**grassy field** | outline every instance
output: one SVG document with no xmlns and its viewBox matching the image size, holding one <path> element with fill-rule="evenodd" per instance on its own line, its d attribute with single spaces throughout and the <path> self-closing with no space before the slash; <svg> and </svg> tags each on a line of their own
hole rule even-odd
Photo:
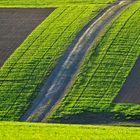
<svg viewBox="0 0 140 140">
<path fill-rule="evenodd" d="M 0 7 L 57 7 L 57 9 L 42 23 L 35 29 L 21 45 L 6 62 L 0 70 L 0 120 L 19 120 L 23 114 L 31 104 L 31 102 L 36 96 L 42 84 L 48 77 L 61 57 L 83 27 L 104 8 L 114 0 L 103 1 L 105 0 L 96 1 L 98 0 L 64 0 L 56 0 L 52 2 L 51 0 L 30 0 L 26 1 L 20 0 L 19 1 L 13 0 L 14 1 L 0 0 Z M 92 48 L 86 57 L 74 81 L 67 94 L 62 101 L 54 115 L 50 117 L 52 121 L 56 120 L 60 121 L 61 118 L 71 118 L 71 116 L 89 113 L 96 114 L 105 113 L 109 113 L 113 114 L 113 118 L 115 117 L 119 119 L 139 119 L 140 110 L 139 109 L 140 105 L 128 104 L 114 104 L 112 102 L 120 90 L 140 54 L 139 41 L 139 25 L 140 3 L 138 2 L 130 7 L 114 20 L 114 22 L 108 26 L 107 30 L 100 42 L 96 47 L 96 49 Z"/>
<path fill-rule="evenodd" d="M 116 140 L 114 139 L 120 140 L 118 139 L 125 140 L 139 140 L 140 138 L 140 128 L 138 127 L 128 127 L 108 126 L 97 126 L 85 125 L 87 126 L 81 125 L 71 125 L 45 124 L 37 124 L 27 123 L 1 122 L 0 125 L 0 139 L 3 140 L 44 140 L 48 139 L 55 140 L 99 140 Z"/>
<path fill-rule="evenodd" d="M 57 63 L 73 40 L 83 27 L 105 7 L 109 4 L 113 2 L 113 0 L 54 0 L 52 3 L 52 0 L 0 0 L 0 7 L 20 7 L 24 8 L 31 7 L 57 7 L 57 9 L 31 33 L 28 37 L 6 62 L 2 68 L 0 68 L 0 121 L 11 120 L 19 120 L 20 118 L 31 104 L 32 100 L 36 97 L 44 80 L 47 79 Z M 140 54 L 140 32 L 139 28 L 140 22 L 140 1 L 126 10 L 120 15 L 108 26 L 104 35 L 97 45 L 90 49 L 83 62 L 71 86 L 68 90 L 66 95 L 53 112 L 54 114 L 48 117 L 46 121 L 63 122 L 64 119 L 70 123 L 74 118 L 75 123 L 77 118 L 81 124 L 84 120 L 89 119 L 91 124 L 93 120 L 98 120 L 99 115 L 95 115 L 101 113 L 100 119 L 105 116 L 101 114 L 103 113 L 112 115 L 110 119 L 107 115 L 107 121 L 116 118 L 123 120 L 135 119 L 135 120 L 140 118 L 140 105 L 130 104 L 114 104 L 113 101 L 120 90 Z M 135 126 L 128 127 L 120 126 L 76 125 L 50 124 L 21 123 L 17 122 L 0 122 L 0 140 L 44 140 L 48 139 L 53 140 L 70 140 L 91 140 L 112 140 L 117 139 L 126 140 L 140 140 L 140 128 Z"/>
<path fill-rule="evenodd" d="M 80 6 L 76 5 L 66 6 L 63 2 L 62 5 L 52 13 L 41 25 L 36 28 L 14 53 L 6 62 L 0 70 L 0 120 L 19 120 L 22 115 L 29 106 L 32 100 L 37 94 L 39 89 L 45 78 L 47 78 L 64 52 L 72 42 L 78 33 L 92 18 L 96 16 L 98 12 L 106 6 L 106 4 L 96 4 L 85 6 L 86 5 Z M 21 3 L 27 1 L 8 1 L 0 1 L 0 6 L 10 6 L 14 5 L 17 8 L 19 4 L 22 7 L 27 7 Z M 29 1 L 26 3 L 28 6 L 28 2 L 32 2 L 31 3 L 30 7 L 35 1 Z M 36 1 L 43 4 L 43 1 L 38 1 Z"/>
<path fill-rule="evenodd" d="M 115 117 L 122 120 L 125 119 L 125 120 L 134 119 L 136 120 L 140 118 L 140 106 L 133 104 L 114 104 L 112 103 L 114 99 L 120 90 L 125 81 L 139 56 L 140 52 L 140 32 L 139 28 L 140 20 L 140 3 L 136 3 L 123 12 L 118 18 L 114 20 L 112 24 L 108 27 L 106 32 L 100 42 L 96 47 L 96 49 L 92 48 L 89 52 L 85 59 L 81 68 L 67 94 L 62 101 L 52 117 L 56 121 L 61 121 L 65 120 L 72 121 L 71 119 L 80 119 L 80 115 L 90 114 L 92 119 L 92 114 L 108 113 L 112 115 L 110 119 Z M 95 120 L 98 120 L 98 116 L 96 116 Z M 89 122 L 93 120 L 91 119 Z"/>
<path fill-rule="evenodd" d="M 19 1 L 15 0 L 0 0 L 0 7 L 26 7 L 24 8 L 31 7 L 57 7 L 69 5 L 69 6 L 74 5 L 83 5 L 83 6 L 95 4 L 109 4 L 115 1 L 116 0 L 52 0 L 54 1 L 50 0 L 17 0 Z"/>
</svg>

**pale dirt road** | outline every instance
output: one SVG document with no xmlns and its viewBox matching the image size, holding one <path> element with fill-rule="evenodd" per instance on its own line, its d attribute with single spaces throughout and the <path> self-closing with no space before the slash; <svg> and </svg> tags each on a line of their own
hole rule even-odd
<svg viewBox="0 0 140 140">
<path fill-rule="evenodd" d="M 43 120 L 49 113 L 58 102 L 64 95 L 65 91 L 68 87 L 74 76 L 77 72 L 78 68 L 89 48 L 93 46 L 93 45 L 96 41 L 97 38 L 103 29 L 123 10 L 129 5 L 133 2 L 127 2 L 123 0 L 116 3 L 110 6 L 103 11 L 90 22 L 80 33 L 73 43 L 66 52 L 60 61 L 56 66 L 56 67 L 44 84 L 44 85 L 36 98 L 32 104 L 31 109 L 30 107 L 21 119 L 21 121 L 29 121 L 38 122 Z"/>
</svg>

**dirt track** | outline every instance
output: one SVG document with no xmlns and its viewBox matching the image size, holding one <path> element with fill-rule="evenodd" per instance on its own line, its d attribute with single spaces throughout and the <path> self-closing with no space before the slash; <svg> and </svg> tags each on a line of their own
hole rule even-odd
<svg viewBox="0 0 140 140">
<path fill-rule="evenodd" d="M 116 103 L 129 103 L 140 104 L 140 99 L 139 101 L 140 93 L 140 58 L 139 58 L 136 63 L 130 74 L 127 79 L 120 92 L 113 102 Z"/>
<path fill-rule="evenodd" d="M 0 67 L 1 67 L 9 56 L 15 51 L 31 32 L 34 28 L 42 22 L 54 9 L 53 8 L 49 8 L 47 9 L 0 9 Z"/>
<path fill-rule="evenodd" d="M 56 67 L 42 88 L 38 96 L 34 101 L 31 107 L 24 115 L 21 119 L 21 121 L 40 121 L 44 119 L 44 117 L 48 115 L 48 114 L 51 110 L 64 95 L 65 91 L 69 85 L 73 77 L 77 71 L 79 67 L 80 64 L 89 48 L 92 47 L 96 40 L 98 36 L 101 32 L 122 10 L 127 7 L 130 3 L 126 3 L 123 1 L 120 2 L 115 4 L 111 6 L 101 13 L 91 21 L 91 23 L 81 32 L 77 38 L 69 48 L 60 61 L 56 66 Z"/>
</svg>

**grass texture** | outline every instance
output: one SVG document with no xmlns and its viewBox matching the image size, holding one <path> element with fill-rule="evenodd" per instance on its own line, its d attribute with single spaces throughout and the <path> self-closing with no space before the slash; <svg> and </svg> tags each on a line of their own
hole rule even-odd
<svg viewBox="0 0 140 140">
<path fill-rule="evenodd" d="M 38 93 L 38 91 L 44 80 L 48 77 L 55 66 L 68 47 L 72 42 L 81 29 L 94 17 L 95 17 L 100 10 L 105 7 L 105 5 L 95 4 L 97 5 L 81 6 L 76 5 L 68 6 L 64 5 L 58 8 L 42 23 L 35 29 L 21 45 L 6 62 L 0 70 L 0 120 L 19 120 L 22 115 L 27 109 L 30 105 L 31 102 Z M 12 2 L 16 7 L 16 2 L 21 3 L 24 1 L 12 1 Z M 11 1 L 6 1 L 2 3 L 10 2 L 11 4 Z"/>
<path fill-rule="evenodd" d="M 44 140 L 48 139 L 55 140 L 99 140 L 113 140 L 117 139 L 126 140 L 126 139 L 133 140 L 139 140 L 140 138 L 140 128 L 136 127 L 128 127 L 108 126 L 97 126 L 85 125 L 87 126 L 81 125 L 71 125 L 45 124 L 40 124 L 24 123 L 4 122 L 0 122 L 0 139 L 3 140 Z"/>
<path fill-rule="evenodd" d="M 105 34 L 97 46 L 90 49 L 72 85 L 65 96 L 62 101 L 57 108 L 52 118 L 55 119 L 65 118 L 70 118 L 75 115 L 90 113 L 94 114 L 103 113 L 111 113 L 116 115 L 112 117 L 120 119 L 139 119 L 140 115 L 140 106 L 133 104 L 113 104 L 112 102 L 120 90 L 125 81 L 134 65 L 140 54 L 140 27 L 139 29 L 140 21 L 140 3 L 136 3 L 127 9 L 119 16 L 109 25 Z"/>
</svg>

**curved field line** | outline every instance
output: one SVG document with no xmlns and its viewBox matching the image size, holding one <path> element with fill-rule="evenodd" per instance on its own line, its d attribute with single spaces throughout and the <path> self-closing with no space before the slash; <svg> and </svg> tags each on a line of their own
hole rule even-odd
<svg viewBox="0 0 140 140">
<path fill-rule="evenodd" d="M 104 13 L 100 13 L 93 21 L 90 26 L 88 26 L 86 30 L 80 37 L 78 41 L 75 45 L 74 43 L 73 49 L 66 53 L 66 57 L 65 54 L 63 59 L 62 57 L 62 62 L 58 64 L 53 72 L 42 88 L 40 92 L 40 94 L 35 100 L 32 106 L 25 114 L 21 119 L 21 121 L 41 121 L 49 112 L 58 101 L 63 96 L 65 91 L 68 86 L 74 75 L 77 71 L 80 64 L 89 48 L 92 47 L 93 43 L 95 43 L 96 39 L 101 32 L 117 15 L 129 5 L 133 2 L 119 1 L 121 2 L 116 3 L 107 9 Z"/>
<path fill-rule="evenodd" d="M 72 21 L 65 29 L 61 34 L 56 40 L 53 44 L 51 47 L 51 48 L 49 48 L 45 51 L 44 55 L 39 59 L 42 59 L 48 51 L 48 50 L 52 48 L 54 45 L 57 41 L 58 39 L 59 41 L 59 39 L 70 25 L 74 23 L 74 21 L 77 21 L 75 20 L 80 16 L 76 17 L 76 19 Z M 28 85 L 28 83 L 27 81 L 19 94 L 13 103 L 14 104 L 10 106 L 8 110 L 5 114 L 4 116 L 6 116 L 11 109 L 13 107 L 20 96 L 20 93 L 22 93 L 22 90 L 26 87 L 24 86 Z M 37 67 L 39 63 L 37 63 L 35 67 L 31 73 L 33 73 L 36 68 Z M 79 15 L 85 12 L 86 9 L 79 14 Z M 45 42 L 45 38 L 46 40 L 48 36 L 47 36 L 43 39 Z M 42 30 L 44 31 L 40 34 L 44 34 L 42 33 L 45 32 L 45 30 Z M 58 16 L 59 17 L 65 10 Z M 28 49 L 24 52 L 25 54 Z M 22 54 L 21 58 L 23 56 Z M 37 39 L 34 41 L 35 42 Z M 44 42 L 43 41 L 43 43 L 44 43 Z M 28 48 L 29 48 L 29 47 L 28 46 Z M 31 76 L 30 75 L 30 77 L 31 77 Z M 3 118 L 4 118 L 4 117 L 3 116 Z"/>
<path fill-rule="evenodd" d="M 9 71 L 7 75 L 7 77 L 10 72 L 12 68 L 12 66 L 16 65 L 14 64 L 18 64 L 17 63 L 20 59 L 28 50 L 36 41 L 40 36 L 41 35 L 45 32 L 48 27 L 48 25 L 41 33 L 37 35 L 37 36 L 32 42 L 29 46 L 22 54 L 18 60 L 14 63 L 12 63 L 13 65 L 11 65 L 11 69 L 9 69 Z M 59 17 L 63 14 L 62 13 L 67 9 L 65 9 L 52 21 L 54 21 Z M 47 36 L 44 40 L 48 37 L 49 36 Z M 50 23 L 49 26 L 51 25 Z M 6 80 L 6 75 L 5 78 Z M 3 81 L 4 81 L 4 80 L 3 79 Z"/>
<path fill-rule="evenodd" d="M 88 81 L 85 87 L 80 95 L 76 101 L 77 102 L 80 98 L 86 89 L 90 82 L 93 78 L 98 70 L 98 69 L 100 66 L 100 65 L 106 56 L 106 55 L 108 51 L 106 51 L 103 57 L 100 61 L 99 65 L 98 65 L 90 79 Z M 119 31 L 118 32 L 114 39 L 112 41 L 108 48 L 105 50 L 109 50 L 109 49 L 111 46 L 115 41 L 117 37 L 120 33 L 121 31 L 127 23 L 133 16 L 140 8 L 139 8 L 133 13 L 132 14 L 128 19 L 127 21 L 126 19 L 126 21 Z M 111 87 L 107 87 L 109 88 L 107 89 L 102 97 L 104 96 L 109 89 Z M 112 81 L 116 78 L 115 77 L 119 71 L 120 70 L 118 70 L 114 77 Z M 129 52 L 131 51 L 130 49 Z M 76 104 L 73 106 L 74 107 Z M 111 86 L 111 85 L 110 84 L 110 86 Z M 101 97 L 101 99 L 102 99 L 102 98 Z"/>
<path fill-rule="evenodd" d="M 31 46 L 34 44 L 39 37 L 41 35 L 45 32 L 48 27 L 46 27 L 41 33 L 37 35 L 37 36 L 32 42 L 27 49 L 23 52 L 18 60 L 14 63 L 13 64 L 10 68 L 8 74 L 7 72 L 7 77 L 8 75 L 13 68 L 13 67 L 21 58 L 28 50 L 30 47 Z M 7 111 L 4 116 L 6 116 L 11 109 L 14 105 L 16 102 L 16 101 L 20 95 L 21 92 L 20 92 L 16 99 L 13 103 L 13 105 L 8 108 Z M 67 9 L 65 9 L 52 21 L 54 21 L 59 17 L 63 14 L 62 13 Z M 1 86 L 5 80 L 4 79 L 0 85 Z M 25 86 L 24 86 L 21 91 L 23 90 Z M 44 40 L 48 37 L 48 35 L 45 39 L 44 37 Z M 51 25 L 50 23 L 49 26 Z M 6 75 L 5 78 L 6 80 Z M 25 85 L 27 84 L 26 82 Z M 19 70 L 19 72 L 20 72 L 20 71 Z M 4 118 L 4 117 L 3 116 L 3 118 Z"/>
</svg>

